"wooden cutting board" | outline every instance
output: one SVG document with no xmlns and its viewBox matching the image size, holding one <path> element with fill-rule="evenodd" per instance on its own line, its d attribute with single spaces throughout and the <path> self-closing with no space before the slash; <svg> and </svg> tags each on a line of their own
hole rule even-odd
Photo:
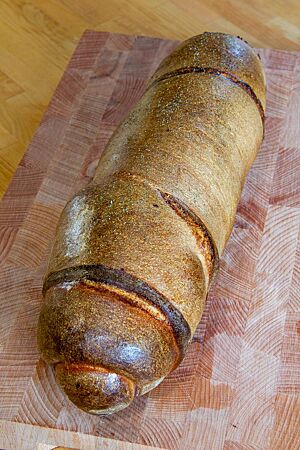
<svg viewBox="0 0 300 450">
<path fill-rule="evenodd" d="M 67 200 L 93 176 L 100 155 L 115 128 L 143 93 L 146 82 L 162 58 L 177 45 L 175 41 L 88 31 L 83 36 L 68 66 L 39 127 L 0 205 L 0 447 L 11 449 L 31 449 L 43 446 L 67 445 L 77 448 L 142 448 L 125 443 L 142 444 L 158 448 L 215 450 L 254 449 L 286 450 L 300 448 L 300 242 L 299 238 L 300 210 L 300 54 L 266 49 L 259 51 L 266 68 L 268 90 L 265 140 L 246 181 L 233 232 L 222 258 L 220 271 L 209 297 L 204 315 L 186 357 L 180 367 L 152 392 L 138 399 L 126 410 L 106 418 L 91 416 L 78 410 L 65 398 L 56 384 L 51 371 L 39 358 L 36 343 L 36 326 L 42 299 L 41 293 L 42 279 L 59 215 Z"/>
</svg>

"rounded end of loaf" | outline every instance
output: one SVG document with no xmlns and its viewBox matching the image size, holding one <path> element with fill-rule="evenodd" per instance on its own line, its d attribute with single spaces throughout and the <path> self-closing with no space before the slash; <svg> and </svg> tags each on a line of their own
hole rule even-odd
<svg viewBox="0 0 300 450">
<path fill-rule="evenodd" d="M 83 364 L 72 364 L 58 363 L 55 368 L 55 373 L 57 381 L 71 402 L 80 409 L 88 413 L 98 415 L 108 415 L 119 411 L 127 407 L 133 401 L 135 394 L 135 383 L 124 375 L 99 367 L 94 367 Z"/>
<path fill-rule="evenodd" d="M 163 60 L 149 82 L 149 85 L 159 80 L 167 78 L 170 74 L 174 75 L 189 72 L 202 72 L 214 70 L 216 75 L 222 74 L 234 82 L 239 82 L 252 91 L 264 112 L 266 105 L 266 81 L 263 66 L 261 61 L 255 50 L 242 37 L 220 32 L 205 32 L 184 41 L 169 55 Z"/>
<path fill-rule="evenodd" d="M 127 407 L 135 397 L 144 394 L 159 384 L 174 368 L 179 362 L 179 350 L 171 328 L 160 316 L 156 317 L 153 311 L 147 311 L 138 303 L 138 299 L 131 299 L 135 304 L 130 302 L 130 298 L 123 297 L 119 291 L 112 288 L 82 281 L 71 283 L 61 283 L 50 288 L 46 291 L 38 326 L 38 344 L 43 359 L 54 367 L 57 380 L 69 399 L 79 408 L 89 413 L 103 415 L 113 413 Z"/>
</svg>

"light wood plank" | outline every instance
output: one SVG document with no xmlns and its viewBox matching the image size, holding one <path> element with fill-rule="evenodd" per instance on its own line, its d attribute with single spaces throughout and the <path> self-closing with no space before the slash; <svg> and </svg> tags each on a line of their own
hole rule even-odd
<svg viewBox="0 0 300 450">
<path fill-rule="evenodd" d="M 85 434 L 76 432 L 68 432 L 61 430 L 54 430 L 38 426 L 26 425 L 19 423 L 9 423 L 4 421 L 0 421 L 0 445 L 7 450 L 14 450 L 18 449 L 23 450 L 94 450 L 100 449 L 115 450 L 165 450 L 157 447 L 128 443 L 110 439 L 93 436 L 89 436 Z"/>
</svg>

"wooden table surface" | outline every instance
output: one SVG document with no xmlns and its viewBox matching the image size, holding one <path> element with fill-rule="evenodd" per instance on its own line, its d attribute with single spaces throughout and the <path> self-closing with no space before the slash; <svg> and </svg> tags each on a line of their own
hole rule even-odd
<svg viewBox="0 0 300 450">
<path fill-rule="evenodd" d="M 4 192 L 39 122 L 80 36 L 85 29 L 164 37 L 182 40 L 205 31 L 220 31 L 241 35 L 255 46 L 292 50 L 300 50 L 300 0 L 294 0 L 158 0 L 0 0 L 0 199 Z"/>
<path fill-rule="evenodd" d="M 147 80 L 159 62 L 176 45 L 175 41 L 102 33 L 88 32 L 83 37 L 69 64 L 39 127 L 0 205 L 0 448 L 33 450 L 38 445 L 65 445 L 88 450 L 99 448 L 121 448 L 117 442 L 103 442 L 104 438 L 124 441 L 122 449 L 137 448 L 129 443 L 174 450 L 298 450 L 300 446 L 300 148 L 300 53 L 269 50 L 259 50 L 267 75 L 267 102 L 265 139 L 246 181 L 232 234 L 221 260 L 220 271 L 210 294 L 203 317 L 183 362 L 159 387 L 134 402 L 129 408 L 106 418 L 91 416 L 76 409 L 63 395 L 55 382 L 52 372 L 39 358 L 36 343 L 37 320 L 42 300 L 41 288 L 50 246 L 59 215 L 67 200 L 93 176 L 100 155 L 115 128 L 142 94 Z"/>
</svg>

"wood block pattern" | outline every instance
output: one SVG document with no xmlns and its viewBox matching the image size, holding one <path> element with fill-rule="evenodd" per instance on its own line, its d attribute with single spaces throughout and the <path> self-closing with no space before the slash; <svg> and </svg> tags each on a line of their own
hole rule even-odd
<svg viewBox="0 0 300 450">
<path fill-rule="evenodd" d="M 155 448 L 216 450 L 251 449 L 300 449 L 300 227 L 300 54 L 276 50 L 259 50 L 266 68 L 268 88 L 265 140 L 247 178 L 232 234 L 222 258 L 220 270 L 209 296 L 203 317 L 184 361 L 158 388 L 139 399 L 128 409 L 106 418 L 89 416 L 73 407 L 56 385 L 52 372 L 39 358 L 36 345 L 36 325 L 42 299 L 41 288 L 50 246 L 58 218 L 67 200 L 92 177 L 101 153 L 114 130 L 142 94 L 148 79 L 162 58 L 176 46 L 176 41 L 87 31 L 83 36 L 71 60 L 37 131 L 0 205 L 0 365 L 0 448 L 34 448 L 21 439 L 24 432 L 34 444 L 67 445 L 70 435 L 74 446 L 85 445 L 84 438 L 73 439 L 75 431 L 90 437 L 92 445 L 101 437 Z M 48 442 L 44 437 L 56 434 L 61 440 Z"/>
</svg>

